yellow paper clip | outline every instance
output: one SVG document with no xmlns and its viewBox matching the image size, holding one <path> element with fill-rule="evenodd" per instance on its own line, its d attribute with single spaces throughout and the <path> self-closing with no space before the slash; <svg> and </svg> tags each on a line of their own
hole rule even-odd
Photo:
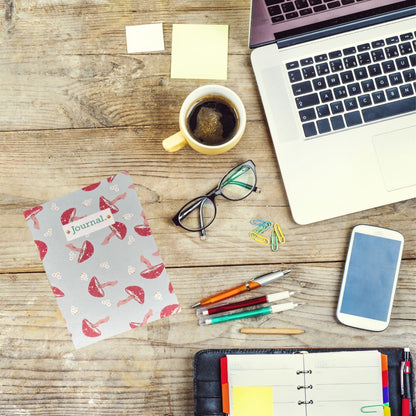
<svg viewBox="0 0 416 416">
<path fill-rule="evenodd" d="M 270 242 L 268 238 L 264 237 L 264 236 L 253 231 L 249 233 L 249 236 L 254 240 L 264 245 L 269 245 Z"/>
<path fill-rule="evenodd" d="M 276 235 L 278 240 L 278 242 L 282 244 L 286 242 L 286 241 L 285 237 L 278 223 L 274 223 L 273 226 L 273 231 Z"/>
</svg>

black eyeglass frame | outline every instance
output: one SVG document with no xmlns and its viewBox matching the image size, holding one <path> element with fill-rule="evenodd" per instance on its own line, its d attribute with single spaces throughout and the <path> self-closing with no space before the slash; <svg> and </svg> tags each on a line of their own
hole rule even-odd
<svg viewBox="0 0 416 416">
<path fill-rule="evenodd" d="M 232 201 L 238 201 L 246 198 L 253 192 L 259 191 L 256 185 L 257 183 L 257 177 L 255 164 L 252 160 L 248 160 L 242 163 L 241 163 L 228 171 L 219 182 L 217 186 L 210 191 L 206 195 L 202 195 L 191 200 L 182 207 L 172 219 L 174 224 L 190 232 L 202 232 L 213 223 L 216 217 L 217 209 L 215 199 L 219 194 L 226 199 Z M 225 195 L 222 191 L 223 183 L 230 173 L 244 167 L 245 166 L 249 167 L 254 172 L 254 181 L 253 185 L 250 185 L 250 192 L 239 198 L 231 198 Z M 184 218 L 200 206 L 205 200 L 210 200 L 214 208 L 214 213 L 212 218 L 207 224 L 203 224 L 202 211 L 200 208 L 200 227 L 191 229 L 185 226 L 181 222 L 181 218 Z M 187 207 L 189 208 L 185 212 L 181 212 Z M 245 184 L 242 186 L 247 186 L 250 184 Z"/>
</svg>

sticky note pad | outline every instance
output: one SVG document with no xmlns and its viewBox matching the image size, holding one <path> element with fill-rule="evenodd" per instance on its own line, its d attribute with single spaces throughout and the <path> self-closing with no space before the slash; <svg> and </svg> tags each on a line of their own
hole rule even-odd
<svg viewBox="0 0 416 416">
<path fill-rule="evenodd" d="M 181 24 L 174 24 L 172 31 L 171 78 L 194 79 L 216 79 L 223 80 L 227 79 L 228 47 L 228 25 Z"/>
<path fill-rule="evenodd" d="M 127 53 L 134 53 L 158 51 L 164 50 L 163 26 L 162 23 L 158 23 L 154 24 L 148 24 L 132 26 L 126 26 Z"/>
<path fill-rule="evenodd" d="M 273 416 L 273 386 L 233 386 L 232 395 L 232 408 L 233 416 L 251 416 L 256 415 L 269 416 Z"/>
</svg>

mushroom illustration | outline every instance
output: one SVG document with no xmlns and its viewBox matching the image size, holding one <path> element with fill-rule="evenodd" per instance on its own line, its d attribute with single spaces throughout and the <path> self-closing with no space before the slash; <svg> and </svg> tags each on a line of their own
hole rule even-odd
<svg viewBox="0 0 416 416">
<path fill-rule="evenodd" d="M 118 307 L 132 300 L 136 300 L 139 304 L 143 304 L 145 295 L 144 291 L 141 287 L 137 286 L 129 286 L 125 288 L 125 290 L 128 295 L 127 299 L 121 300 L 117 303 Z"/>
<path fill-rule="evenodd" d="M 164 268 L 164 264 L 160 263 L 154 266 L 143 256 L 141 256 L 141 262 L 145 264 L 147 267 L 147 269 L 141 272 L 140 275 L 145 278 L 148 279 L 154 279 L 156 278 L 163 272 Z"/>
<path fill-rule="evenodd" d="M 153 312 L 151 308 L 146 314 L 142 322 L 130 322 L 129 324 L 132 329 L 133 327 L 133 329 L 143 325 L 146 325 L 149 319 L 153 314 Z"/>
<path fill-rule="evenodd" d="M 92 243 L 87 240 L 86 239 L 83 243 L 81 248 L 78 248 L 71 244 L 68 244 L 65 246 L 72 250 L 80 253 L 77 260 L 79 264 L 87 260 L 93 255 L 94 251 L 94 247 Z"/>
<path fill-rule="evenodd" d="M 101 284 L 98 280 L 97 277 L 93 276 L 91 280 L 88 287 L 88 291 L 92 296 L 97 297 L 104 297 L 105 295 L 103 288 L 107 286 L 112 286 L 116 285 L 119 281 L 112 281 L 104 283 Z"/>
<path fill-rule="evenodd" d="M 87 192 L 92 191 L 99 187 L 99 186 L 101 183 L 102 182 L 98 182 L 87 186 L 83 188 L 81 188 L 82 190 Z"/>
<path fill-rule="evenodd" d="M 51 287 L 53 292 L 56 298 L 63 297 L 65 296 L 64 292 L 62 292 L 59 288 L 52 286 Z"/>
<path fill-rule="evenodd" d="M 71 208 L 67 210 L 61 215 L 61 224 L 64 225 L 65 225 L 71 222 L 84 218 L 84 216 L 80 217 L 77 217 L 76 214 L 76 208 Z"/>
<path fill-rule="evenodd" d="M 126 197 L 126 193 L 122 193 L 124 194 L 121 194 L 111 201 L 106 198 L 102 195 L 99 200 L 99 204 L 100 210 L 104 210 L 110 208 L 112 214 L 116 214 L 119 210 L 115 203 L 120 200 L 125 198 Z"/>
<path fill-rule="evenodd" d="M 135 231 L 138 235 L 143 236 L 150 236 L 152 233 L 146 218 L 143 211 L 142 210 L 141 216 L 143 217 L 144 223 L 140 225 L 136 225 L 134 228 Z"/>
<path fill-rule="evenodd" d="M 100 320 L 94 324 L 89 321 L 85 318 L 82 322 L 82 331 L 86 336 L 91 337 L 97 337 L 101 335 L 101 332 L 97 327 L 102 324 L 108 322 L 110 318 L 108 316 L 105 318 Z"/>
<path fill-rule="evenodd" d="M 111 233 L 105 238 L 101 244 L 103 245 L 107 245 L 112 237 L 115 236 L 119 239 L 122 240 L 124 239 L 127 233 L 127 229 L 125 225 L 123 223 L 119 222 L 115 222 L 115 223 L 109 226 Z"/>
<path fill-rule="evenodd" d="M 179 313 L 181 309 L 180 305 L 178 304 L 172 304 L 163 308 L 161 312 L 160 313 L 160 318 L 164 318 L 173 314 Z"/>
<path fill-rule="evenodd" d="M 42 241 L 38 240 L 34 240 L 35 243 L 38 249 L 41 261 L 43 260 L 46 254 L 48 249 L 47 244 Z"/>
<path fill-rule="evenodd" d="M 35 229 L 39 229 L 39 223 L 37 217 L 35 216 L 43 210 L 43 207 L 41 206 L 37 206 L 33 208 L 25 211 L 24 210 L 24 214 L 26 221 L 31 220 L 33 221 L 33 225 Z"/>
</svg>

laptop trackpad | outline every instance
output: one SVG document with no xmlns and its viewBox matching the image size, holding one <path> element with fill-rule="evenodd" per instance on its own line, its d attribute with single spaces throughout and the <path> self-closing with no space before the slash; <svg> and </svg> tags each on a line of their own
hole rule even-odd
<svg viewBox="0 0 416 416">
<path fill-rule="evenodd" d="M 373 141 L 386 189 L 390 191 L 411 186 L 416 185 L 416 162 L 415 158 L 416 152 L 416 126 L 392 131 L 374 136 Z"/>
</svg>

